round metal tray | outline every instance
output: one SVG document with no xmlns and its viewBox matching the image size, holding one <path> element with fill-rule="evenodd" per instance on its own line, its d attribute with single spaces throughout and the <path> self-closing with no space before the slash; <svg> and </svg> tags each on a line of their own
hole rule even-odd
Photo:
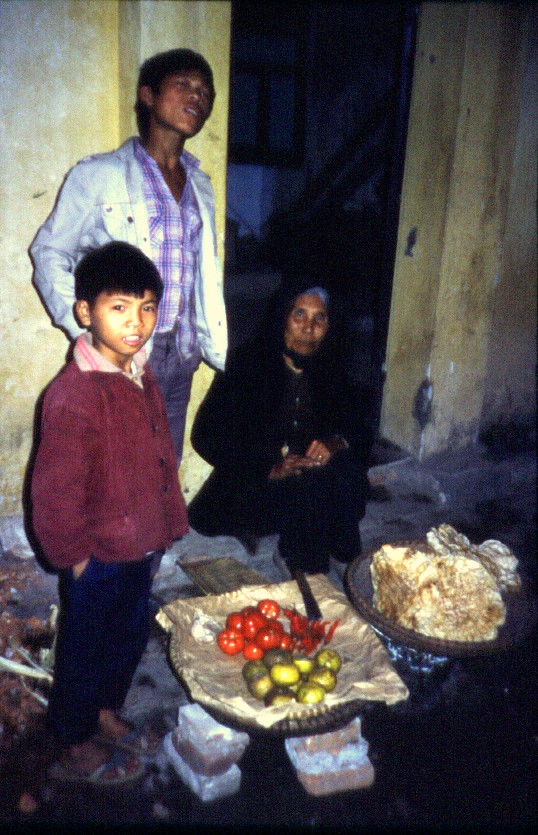
<svg viewBox="0 0 538 835">
<path fill-rule="evenodd" d="M 470 657 L 507 650 L 524 640 L 531 632 L 537 620 L 538 608 L 536 599 L 526 590 L 525 578 L 522 578 L 522 589 L 517 592 L 504 592 L 502 596 L 506 607 L 506 621 L 499 629 L 496 639 L 490 641 L 472 642 L 451 641 L 434 638 L 400 626 L 382 615 L 373 604 L 373 589 L 370 571 L 372 554 L 356 559 L 349 567 L 346 578 L 351 601 L 363 617 L 380 633 L 387 638 L 403 646 L 439 657 Z M 397 543 L 410 545 L 412 543 Z"/>
</svg>

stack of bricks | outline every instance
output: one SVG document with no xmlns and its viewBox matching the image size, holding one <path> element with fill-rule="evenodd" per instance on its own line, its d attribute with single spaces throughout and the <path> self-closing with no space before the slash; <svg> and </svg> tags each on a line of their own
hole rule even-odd
<svg viewBox="0 0 538 835">
<path fill-rule="evenodd" d="M 310 795 L 326 795 L 344 791 L 368 788 L 374 783 L 375 771 L 368 757 L 368 744 L 361 734 L 361 719 L 357 718 L 339 730 L 312 736 L 290 737 L 285 740 L 285 747 L 288 755 L 296 770 L 298 779 Z"/>
<path fill-rule="evenodd" d="M 248 734 L 236 731 L 217 722 L 199 704 L 190 704 L 179 707 L 177 727 L 164 738 L 164 749 L 172 766 L 182 781 L 204 802 L 233 794 L 238 791 L 241 780 L 241 772 L 237 764 L 249 742 Z"/>
</svg>

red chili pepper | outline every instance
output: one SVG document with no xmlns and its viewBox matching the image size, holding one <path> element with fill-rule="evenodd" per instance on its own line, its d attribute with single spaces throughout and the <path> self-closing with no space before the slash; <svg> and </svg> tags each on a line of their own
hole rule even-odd
<svg viewBox="0 0 538 835">
<path fill-rule="evenodd" d="M 306 655 L 310 654 L 314 649 L 316 645 L 314 641 L 311 637 L 307 636 L 301 641 L 301 648 L 302 652 Z"/>
<path fill-rule="evenodd" d="M 292 637 L 292 650 L 298 649 L 307 654 L 313 651 L 319 644 L 322 641 L 329 643 L 340 621 L 338 619 L 333 622 L 320 620 L 311 621 L 306 617 L 302 615 L 295 609 L 284 609 L 283 613 L 290 621 L 290 633 Z"/>
<path fill-rule="evenodd" d="M 292 635 L 301 637 L 307 634 L 310 624 L 308 619 L 295 610 L 290 613 L 290 631 Z"/>
<path fill-rule="evenodd" d="M 310 630 L 310 634 L 315 637 L 321 640 L 325 638 L 326 629 L 330 622 L 326 621 L 316 620 L 311 625 Z"/>
<path fill-rule="evenodd" d="M 328 630 L 325 636 L 325 643 L 329 643 L 331 640 L 333 636 L 336 629 L 340 622 L 340 619 L 336 619 L 332 624 Z"/>
</svg>

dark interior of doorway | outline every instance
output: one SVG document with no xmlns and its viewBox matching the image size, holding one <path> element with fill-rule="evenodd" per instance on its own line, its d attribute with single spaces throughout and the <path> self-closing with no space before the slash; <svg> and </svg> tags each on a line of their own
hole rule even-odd
<svg viewBox="0 0 538 835">
<path fill-rule="evenodd" d="M 362 388 L 368 401 L 373 435 L 378 434 L 398 223 L 418 11 L 416 3 L 390 4 L 399 21 L 398 38 L 386 44 L 387 55 L 393 66 L 393 83 L 387 93 L 370 107 L 354 130 L 313 177 L 307 178 L 299 194 L 277 206 L 265 224 L 261 238 L 248 235 L 234 239 L 234 263 L 226 265 L 225 285 L 227 298 L 231 343 L 235 345 L 253 331 L 255 321 L 261 321 L 268 289 L 274 286 L 275 274 L 282 283 L 298 272 L 311 275 L 314 283 L 325 284 L 339 302 L 342 314 L 346 364 L 351 379 Z M 233 49 L 242 36 L 264 36 L 273 31 L 286 31 L 286 15 L 292 27 L 300 26 L 306 15 L 290 14 L 290 3 L 271 3 L 270 13 L 259 16 L 245 14 L 246 3 L 235 0 L 232 4 L 232 72 L 230 141 L 234 136 L 234 80 L 238 63 Z M 354 207 L 353 196 L 379 172 L 381 166 L 382 176 L 376 178 L 376 205 Z M 245 147 L 238 147 L 231 141 L 230 160 L 252 162 Z M 252 278 L 260 275 L 260 293 L 252 293 Z M 332 4 L 301 4 L 309 8 L 309 25 L 312 26 L 312 7 Z M 309 78 L 304 78 L 305 104 L 307 108 Z M 268 156 L 265 164 L 278 165 L 274 157 Z M 388 4 L 377 4 L 381 16 Z M 304 65 L 316 65 L 315 57 Z M 258 148 L 264 137 L 259 133 Z"/>
</svg>

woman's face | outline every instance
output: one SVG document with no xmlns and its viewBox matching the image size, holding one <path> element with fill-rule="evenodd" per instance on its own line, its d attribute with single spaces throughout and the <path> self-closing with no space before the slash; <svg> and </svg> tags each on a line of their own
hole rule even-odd
<svg viewBox="0 0 538 835">
<path fill-rule="evenodd" d="M 298 295 L 295 300 L 286 321 L 286 326 L 284 336 L 285 346 L 299 355 L 310 356 L 317 351 L 328 330 L 329 324 L 326 306 L 318 295 L 314 294 Z"/>
</svg>

